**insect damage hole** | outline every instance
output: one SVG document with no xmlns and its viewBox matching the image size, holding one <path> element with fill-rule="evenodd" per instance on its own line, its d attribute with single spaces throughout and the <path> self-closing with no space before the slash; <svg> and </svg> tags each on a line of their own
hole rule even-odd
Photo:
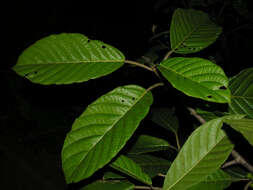
<svg viewBox="0 0 253 190">
<path fill-rule="evenodd" d="M 104 49 L 107 47 L 104 45 L 100 46 Z"/>
<path fill-rule="evenodd" d="M 220 86 L 219 89 L 221 90 L 225 90 L 228 89 L 224 86 Z"/>
<path fill-rule="evenodd" d="M 123 99 L 120 101 L 123 103 L 126 101 Z"/>
<path fill-rule="evenodd" d="M 210 95 L 208 96 L 206 97 L 208 98 L 212 98 L 212 96 Z"/>
</svg>

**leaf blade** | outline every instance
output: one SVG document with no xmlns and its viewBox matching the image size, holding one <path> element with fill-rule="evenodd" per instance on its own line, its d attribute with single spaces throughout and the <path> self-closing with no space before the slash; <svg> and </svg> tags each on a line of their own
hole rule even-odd
<svg viewBox="0 0 253 190">
<path fill-rule="evenodd" d="M 169 168 L 171 164 L 171 162 L 162 158 L 153 156 L 151 155 L 146 154 L 142 155 L 128 155 L 129 159 L 130 158 L 138 164 L 142 169 L 145 173 L 146 173 L 152 178 L 158 175 L 159 174 L 165 174 Z"/>
<path fill-rule="evenodd" d="M 179 127 L 179 123 L 177 118 L 174 114 L 174 113 L 175 112 L 168 108 L 153 108 L 151 111 L 151 120 L 162 127 L 166 129 L 175 133 L 177 133 Z"/>
<path fill-rule="evenodd" d="M 171 58 L 161 62 L 158 66 L 159 70 L 162 74 L 172 85 L 172 86 L 186 94 L 186 95 L 194 97 L 203 99 L 207 101 L 215 102 L 220 103 L 225 103 L 230 102 L 230 92 L 228 88 L 228 80 L 224 72 L 220 67 L 208 60 L 200 58 L 194 58 L 174 57 L 176 58 Z"/>
<path fill-rule="evenodd" d="M 87 108 L 80 117 L 76 119 L 72 127 L 71 131 L 67 134 L 62 151 L 62 163 L 65 176 L 67 183 L 77 182 L 90 176 L 97 170 L 102 167 L 112 159 L 119 151 L 122 148 L 138 126 L 140 122 L 147 114 L 151 105 L 153 100 L 151 92 L 148 91 L 141 87 L 134 85 L 129 85 L 125 86 L 119 87 L 104 95 L 91 104 Z"/>
<path fill-rule="evenodd" d="M 242 71 L 231 79 L 229 82 L 229 87 L 231 91 L 231 102 L 229 105 L 229 112 L 231 113 L 242 114 L 246 114 L 248 118 L 249 118 L 253 119 L 253 68 L 249 68 Z"/>
<path fill-rule="evenodd" d="M 20 56 L 17 63 L 13 68 L 15 72 L 35 83 L 38 83 L 46 85 L 53 84 L 68 84 L 76 82 L 81 82 L 107 75 L 121 67 L 124 63 L 124 56 L 120 51 L 113 47 L 100 41 L 90 40 L 85 36 L 77 33 L 61 33 L 63 34 L 51 35 L 40 40 L 26 49 Z"/>
<path fill-rule="evenodd" d="M 129 155 L 132 154 L 141 154 L 145 153 L 158 151 L 165 150 L 169 149 L 169 143 L 163 139 L 162 139 L 155 137 L 147 135 L 140 135 L 135 143 L 128 153 Z"/>
<path fill-rule="evenodd" d="M 189 188 L 188 190 L 197 190 L 201 189 L 210 190 L 216 189 L 214 190 L 222 190 L 228 187 L 229 187 L 232 182 L 232 180 L 231 176 L 224 172 L 223 170 L 219 169 L 213 173 L 205 178 L 203 181 Z"/>
<path fill-rule="evenodd" d="M 126 156 L 122 155 L 116 159 L 117 160 L 113 162 L 109 165 L 113 168 L 119 171 L 132 177 L 137 180 L 142 182 L 143 183 L 150 185 L 152 184 L 152 181 L 148 175 L 142 171 L 141 167 L 139 165 L 129 158 Z"/>
<path fill-rule="evenodd" d="M 181 54 L 185 54 L 194 53 L 199 51 L 207 47 L 215 41 L 221 33 L 222 29 L 210 20 L 208 14 L 204 13 L 204 12 L 192 9 L 183 9 L 179 8 L 174 11 L 172 18 L 172 21 L 170 29 L 170 35 L 171 49 L 177 53 Z"/>
<path fill-rule="evenodd" d="M 253 146 L 253 119 L 241 118 L 243 119 L 236 119 L 238 120 L 230 119 L 225 119 L 224 122 L 231 126 L 234 129 L 238 132 L 242 134 L 247 141 Z"/>
<path fill-rule="evenodd" d="M 166 176 L 163 188 L 165 190 L 184 190 L 201 181 L 221 166 L 223 162 L 227 159 L 233 148 L 233 146 L 230 142 L 225 133 L 220 129 L 222 125 L 223 118 L 219 118 L 210 121 L 204 124 L 193 132 L 191 136 L 189 137 L 171 166 Z"/>
</svg>

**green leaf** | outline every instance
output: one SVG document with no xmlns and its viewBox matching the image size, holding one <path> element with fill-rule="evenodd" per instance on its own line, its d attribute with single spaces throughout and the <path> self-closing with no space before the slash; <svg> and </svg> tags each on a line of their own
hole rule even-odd
<svg viewBox="0 0 253 190">
<path fill-rule="evenodd" d="M 223 190 L 231 185 L 232 180 L 230 175 L 229 175 L 222 170 L 220 169 L 219 169 L 213 173 L 205 178 L 203 181 L 195 185 L 188 189 L 186 190 L 202 190 L 200 189 L 207 190 Z"/>
<path fill-rule="evenodd" d="M 108 172 L 105 173 L 103 177 L 104 180 L 113 179 L 125 179 L 126 177 L 113 172 L 108 171 Z"/>
<path fill-rule="evenodd" d="M 207 47 L 214 42 L 215 42 L 218 37 L 221 33 L 222 29 L 210 20 L 208 14 L 203 12 L 192 9 L 184 9 L 178 8 L 174 12 L 170 29 L 170 35 L 171 49 L 177 53 L 182 54 L 194 53 L 199 51 Z"/>
<path fill-rule="evenodd" d="M 56 35 L 51 35 L 38 41 L 23 52 L 19 58 L 17 63 L 13 68 L 18 74 L 25 77 L 34 83 L 38 83 L 46 85 L 51 84 L 68 84 L 76 82 L 82 82 L 97 78 L 111 73 L 121 67 L 124 63 L 125 57 L 120 51 L 113 47 L 100 41 L 90 40 L 85 36 L 81 34 L 73 33 L 67 34 L 63 33 Z"/>
<path fill-rule="evenodd" d="M 253 147 L 253 119 L 249 119 L 245 118 L 239 120 L 227 119 L 223 121 L 228 124 L 234 129 L 243 135 L 246 140 L 247 138 L 247 140 Z"/>
<path fill-rule="evenodd" d="M 177 117 L 174 115 L 174 111 L 168 108 L 155 108 L 151 109 L 151 120 L 162 127 L 166 129 L 175 133 L 177 133 L 179 125 Z"/>
<path fill-rule="evenodd" d="M 132 190 L 134 189 L 134 185 L 127 181 L 106 181 L 98 180 L 100 181 L 95 181 L 95 182 L 84 187 L 79 190 Z"/>
<path fill-rule="evenodd" d="M 151 155 L 147 155 L 148 154 L 144 155 L 127 155 L 140 166 L 145 173 L 146 173 L 152 178 L 158 175 L 159 174 L 165 174 L 168 170 L 171 164 L 171 162 L 162 158 L 156 157 Z"/>
<path fill-rule="evenodd" d="M 231 79 L 229 82 L 229 87 L 231 91 L 231 102 L 229 105 L 229 111 L 232 113 L 242 114 L 246 114 L 249 118 L 253 119 L 253 68 L 249 68 L 242 71 Z"/>
<path fill-rule="evenodd" d="M 115 161 L 110 164 L 111 167 L 129 176 L 130 176 L 135 179 L 143 183 L 150 185 L 152 184 L 152 180 L 150 178 L 146 173 L 142 171 L 141 167 L 139 165 L 129 158 L 123 155 L 122 155 L 115 160 L 117 161 Z"/>
<path fill-rule="evenodd" d="M 169 149 L 169 145 L 167 141 L 166 140 L 155 137 L 150 136 L 146 135 L 140 135 L 137 140 L 136 142 L 131 149 L 128 154 L 141 154 L 149 152 L 153 152 L 158 151 L 165 150 Z"/>
<path fill-rule="evenodd" d="M 158 68 L 164 77 L 177 89 L 181 91 L 187 95 L 190 96 L 203 99 L 208 101 L 220 103 L 225 103 L 230 102 L 230 92 L 228 88 L 227 90 L 228 84 L 228 80 L 223 70 L 217 65 L 208 60 L 200 58 L 189 58 L 178 57 L 174 58 L 171 58 L 161 62 Z"/>
<path fill-rule="evenodd" d="M 77 182 L 90 176 L 97 170 L 106 164 L 117 154 L 134 132 L 143 118 L 147 115 L 150 106 L 153 100 L 151 92 L 148 91 L 141 87 L 134 85 L 129 85 L 127 86 L 119 87 L 104 95 L 88 106 L 81 116 L 75 120 L 71 130 L 67 135 L 64 144 L 62 152 L 62 163 L 67 183 Z"/>
<path fill-rule="evenodd" d="M 202 181 L 209 175 L 219 168 L 224 162 L 232 151 L 233 147 L 225 133 L 221 129 L 223 118 L 219 118 L 210 121 L 204 124 L 195 130 L 190 136 L 187 140 L 174 161 L 171 166 L 166 176 L 163 188 L 165 190 L 183 190 L 188 188 Z"/>
</svg>

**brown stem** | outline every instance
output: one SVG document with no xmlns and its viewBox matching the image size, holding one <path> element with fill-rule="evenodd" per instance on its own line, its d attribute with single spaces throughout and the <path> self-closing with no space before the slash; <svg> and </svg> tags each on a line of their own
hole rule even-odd
<svg viewBox="0 0 253 190">
<path fill-rule="evenodd" d="M 248 189 L 252 183 L 252 181 L 250 181 L 245 185 L 244 190 L 248 190 Z"/>
<path fill-rule="evenodd" d="M 131 64 L 136 66 L 141 67 L 152 72 L 153 72 L 153 69 L 143 64 L 133 61 L 129 60 L 125 60 L 125 63 Z"/>
<path fill-rule="evenodd" d="M 239 165 L 240 164 L 250 171 L 252 174 L 253 172 L 253 166 L 246 161 L 237 151 L 233 150 L 232 149 L 231 155 L 233 156 L 235 163 L 236 161 Z M 191 115 L 192 115 L 202 124 L 206 123 L 206 121 L 199 115 L 197 113 L 194 109 L 188 107 L 187 109 L 190 111 Z"/>
</svg>

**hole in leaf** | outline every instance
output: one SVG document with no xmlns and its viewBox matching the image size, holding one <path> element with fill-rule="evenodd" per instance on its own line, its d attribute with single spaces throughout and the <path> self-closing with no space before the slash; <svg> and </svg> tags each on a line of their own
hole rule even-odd
<svg viewBox="0 0 253 190">
<path fill-rule="evenodd" d="M 104 49 L 107 47 L 103 45 L 101 47 Z"/>
<path fill-rule="evenodd" d="M 89 38 L 87 42 L 88 42 L 89 44 L 90 40 Z"/>
<path fill-rule="evenodd" d="M 135 100 L 135 97 L 132 97 L 132 100 Z"/>
<path fill-rule="evenodd" d="M 224 90 L 228 89 L 224 86 L 220 86 L 222 87 L 219 87 L 219 89 Z"/>
<path fill-rule="evenodd" d="M 208 96 L 206 97 L 208 98 L 212 98 L 212 96 L 210 95 Z"/>
<path fill-rule="evenodd" d="M 121 101 L 122 103 L 126 101 L 122 99 Z"/>
</svg>

